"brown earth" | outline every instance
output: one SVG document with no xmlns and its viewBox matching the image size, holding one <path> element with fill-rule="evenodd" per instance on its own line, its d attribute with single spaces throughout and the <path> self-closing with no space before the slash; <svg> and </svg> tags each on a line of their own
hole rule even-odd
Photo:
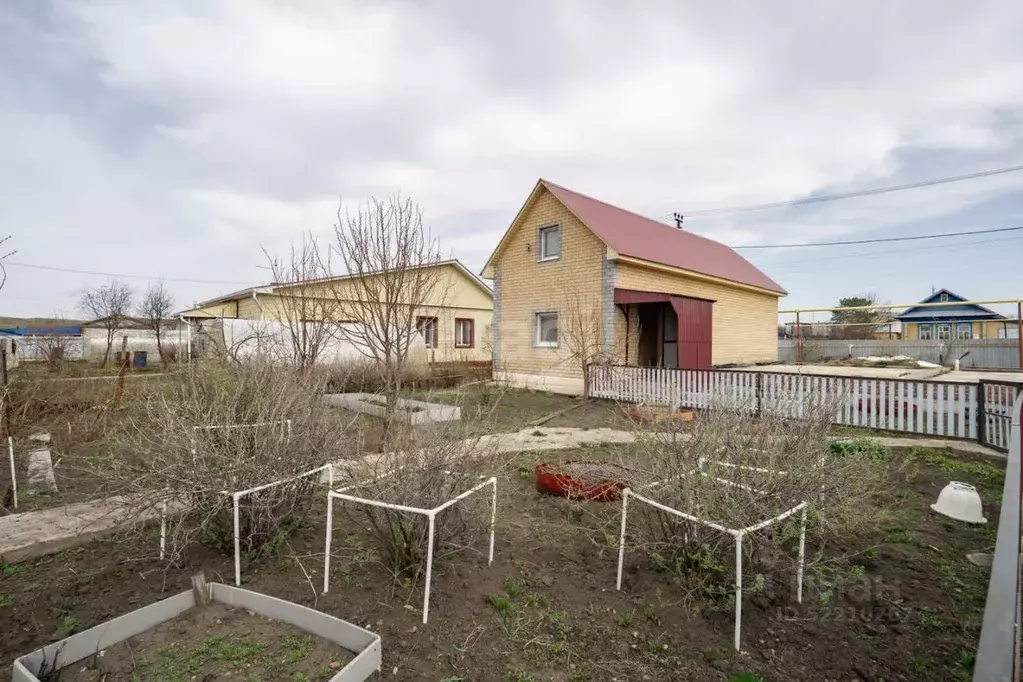
<svg viewBox="0 0 1023 682">
<path fill-rule="evenodd" d="M 637 551 L 628 553 L 623 591 L 615 591 L 618 504 L 580 503 L 537 495 L 529 473 L 535 460 L 599 458 L 599 447 L 556 453 L 524 453 L 501 472 L 495 564 L 486 566 L 486 533 L 470 548 L 452 556 L 440 550 L 434 570 L 429 624 L 421 623 L 422 583 L 395 583 L 377 562 L 373 547 L 343 512 L 336 516 L 330 593 L 322 596 L 323 522 L 309 522 L 278 557 L 243 567 L 244 587 L 312 606 L 378 631 L 383 636 L 383 678 L 397 680 L 530 681 L 728 680 L 748 672 L 767 680 L 841 681 L 968 680 L 983 608 L 988 570 L 967 562 L 966 553 L 993 549 L 1000 466 L 982 458 L 952 457 L 937 451 L 916 454 L 907 472 L 895 474 L 893 494 L 879 503 L 892 511 L 892 524 L 835 546 L 807 548 L 811 560 L 802 606 L 795 602 L 791 570 L 766 577 L 766 587 L 743 602 L 743 654 L 732 651 L 733 609 L 687 599 Z M 0 662 L 66 635 L 69 618 L 79 630 L 184 589 L 197 567 L 226 582 L 232 574 L 230 559 L 197 550 L 183 566 L 164 566 L 155 559 L 155 536 L 148 545 L 103 541 L 21 565 L 4 567 L 0 579 Z M 987 526 L 972 527 L 935 516 L 928 508 L 948 479 L 977 483 L 984 495 Z"/>
</svg>

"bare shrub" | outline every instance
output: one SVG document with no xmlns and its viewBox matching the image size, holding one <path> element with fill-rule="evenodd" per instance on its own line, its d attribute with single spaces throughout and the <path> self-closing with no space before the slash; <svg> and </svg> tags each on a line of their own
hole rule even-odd
<svg viewBox="0 0 1023 682">
<path fill-rule="evenodd" d="M 824 395 L 815 400 L 805 400 L 801 416 L 793 405 L 781 405 L 779 410 L 755 414 L 755 407 L 720 399 L 712 409 L 699 413 L 695 421 L 683 427 L 667 422 L 668 431 L 644 441 L 639 459 L 649 474 L 662 483 L 635 492 L 684 513 L 728 528 L 740 530 L 774 518 L 805 501 L 807 505 L 807 547 L 820 558 L 827 543 L 878 526 L 884 513 L 871 500 L 885 488 L 890 461 L 861 451 L 839 454 L 829 449 L 828 432 L 837 405 Z M 643 504 L 629 513 L 634 542 L 638 543 L 655 569 L 667 572 L 678 585 L 694 593 L 731 600 L 734 581 L 735 537 L 705 525 L 687 521 Z M 765 578 L 777 574 L 787 582 L 794 573 L 801 519 L 798 512 L 786 519 L 744 536 L 744 580 L 751 589 L 763 588 Z"/>
<path fill-rule="evenodd" d="M 352 471 L 353 487 L 347 492 L 353 496 L 422 509 L 432 509 L 454 498 L 484 481 L 494 470 L 494 448 L 475 440 L 463 441 L 448 438 L 443 432 L 395 426 L 391 429 L 390 443 L 396 447 L 393 451 L 372 457 L 365 466 Z M 375 545 L 383 565 L 398 582 L 416 581 L 425 567 L 428 547 L 428 519 L 423 515 L 343 501 L 342 506 L 350 522 L 366 529 Z M 490 491 L 481 491 L 453 505 L 437 515 L 435 529 L 435 557 L 479 543 L 489 530 L 491 499 Z"/>
<path fill-rule="evenodd" d="M 336 304 L 330 296 L 306 292 L 301 288 L 327 281 L 331 276 L 329 248 L 322 253 L 316 238 L 311 234 L 304 236 L 300 248 L 292 247 L 288 258 L 272 256 L 264 250 L 276 286 L 283 290 L 276 299 L 278 312 L 286 348 L 290 351 L 290 357 L 284 358 L 305 372 L 313 367 L 332 339 L 339 317 L 336 313 Z"/>
<path fill-rule="evenodd" d="M 320 365 L 315 369 L 324 379 L 327 393 L 382 393 L 386 386 L 379 369 L 373 361 L 362 358 L 355 358 L 348 361 Z M 428 369 L 424 365 L 410 364 L 404 368 L 401 380 L 403 385 L 409 386 L 429 377 Z"/>
<path fill-rule="evenodd" d="M 109 448 L 100 454 L 74 462 L 106 480 L 103 493 L 126 496 L 132 515 L 152 514 L 166 504 L 172 512 L 168 543 L 173 556 L 199 540 L 226 550 L 233 542 L 230 493 L 278 481 L 352 455 L 347 434 L 352 416 L 329 407 L 322 401 L 323 381 L 315 375 L 299 374 L 262 363 L 241 362 L 229 365 L 203 364 L 182 372 L 177 382 L 152 395 L 120 421 Z M 263 546 L 293 529 L 311 499 L 307 483 L 295 482 L 241 498 L 241 536 L 248 552 L 258 553 Z"/>
</svg>

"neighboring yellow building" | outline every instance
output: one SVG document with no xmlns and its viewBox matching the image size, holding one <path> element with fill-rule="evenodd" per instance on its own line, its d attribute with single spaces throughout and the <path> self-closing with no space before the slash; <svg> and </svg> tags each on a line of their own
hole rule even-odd
<svg viewBox="0 0 1023 682">
<path fill-rule="evenodd" d="M 417 326 L 427 348 L 428 358 L 431 362 L 474 362 L 491 360 L 490 340 L 493 311 L 493 293 L 487 285 L 457 260 L 451 259 L 427 267 L 438 269 L 430 300 L 417 313 Z M 187 320 L 200 324 L 207 320 L 232 319 L 271 322 L 292 322 L 297 310 L 309 321 L 347 323 L 365 322 L 357 319 L 335 319 L 339 313 L 327 313 L 332 310 L 353 310 L 359 306 L 336 304 L 337 300 L 347 300 L 345 290 L 353 280 L 347 275 L 327 279 L 290 283 L 275 283 L 246 289 L 208 300 L 181 314 Z"/>
<path fill-rule="evenodd" d="M 493 356 L 495 376 L 518 384 L 571 393 L 581 392 L 583 358 L 598 358 L 604 362 L 644 366 L 707 368 L 717 365 L 774 361 L 777 357 L 777 300 L 787 292 L 729 247 L 593 199 L 540 179 L 484 267 L 483 275 L 494 280 Z"/>
</svg>

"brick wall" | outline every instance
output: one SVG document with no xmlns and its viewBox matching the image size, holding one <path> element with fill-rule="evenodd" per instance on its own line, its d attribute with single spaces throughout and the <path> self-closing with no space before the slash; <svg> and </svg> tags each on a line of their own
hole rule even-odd
<svg viewBox="0 0 1023 682">
<path fill-rule="evenodd" d="M 618 263 L 618 286 L 623 288 L 680 295 L 714 300 L 713 313 L 712 362 L 716 365 L 738 363 L 773 361 L 777 359 L 777 323 L 778 297 L 717 283 L 703 281 L 626 263 Z M 634 305 L 629 323 L 630 337 L 628 342 L 629 364 L 636 364 L 638 343 L 638 315 Z M 615 319 L 616 338 L 624 338 L 625 318 L 620 313 Z"/>
<path fill-rule="evenodd" d="M 606 249 L 602 242 L 580 222 L 543 187 L 533 206 L 524 212 L 496 262 L 499 282 L 495 296 L 495 327 L 501 333 L 498 343 L 500 370 L 513 373 L 538 373 L 558 377 L 579 377 L 581 373 L 578 363 L 570 359 L 564 344 L 559 348 L 534 347 L 534 315 L 538 312 L 559 310 L 559 301 L 569 292 L 596 301 L 601 301 L 603 290 L 602 283 Z M 555 261 L 538 262 L 538 228 L 553 224 L 561 225 L 561 258 Z"/>
</svg>

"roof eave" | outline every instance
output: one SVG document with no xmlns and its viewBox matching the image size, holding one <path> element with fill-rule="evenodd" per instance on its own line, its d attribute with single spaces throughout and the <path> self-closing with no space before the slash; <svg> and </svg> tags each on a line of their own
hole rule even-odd
<svg viewBox="0 0 1023 682">
<path fill-rule="evenodd" d="M 656 269 L 691 278 L 772 295 L 780 298 L 788 295 L 788 292 L 780 287 L 777 290 L 727 279 L 665 264 L 616 253 L 615 260 L 640 266 Z M 609 253 L 613 250 L 609 249 Z"/>
</svg>

